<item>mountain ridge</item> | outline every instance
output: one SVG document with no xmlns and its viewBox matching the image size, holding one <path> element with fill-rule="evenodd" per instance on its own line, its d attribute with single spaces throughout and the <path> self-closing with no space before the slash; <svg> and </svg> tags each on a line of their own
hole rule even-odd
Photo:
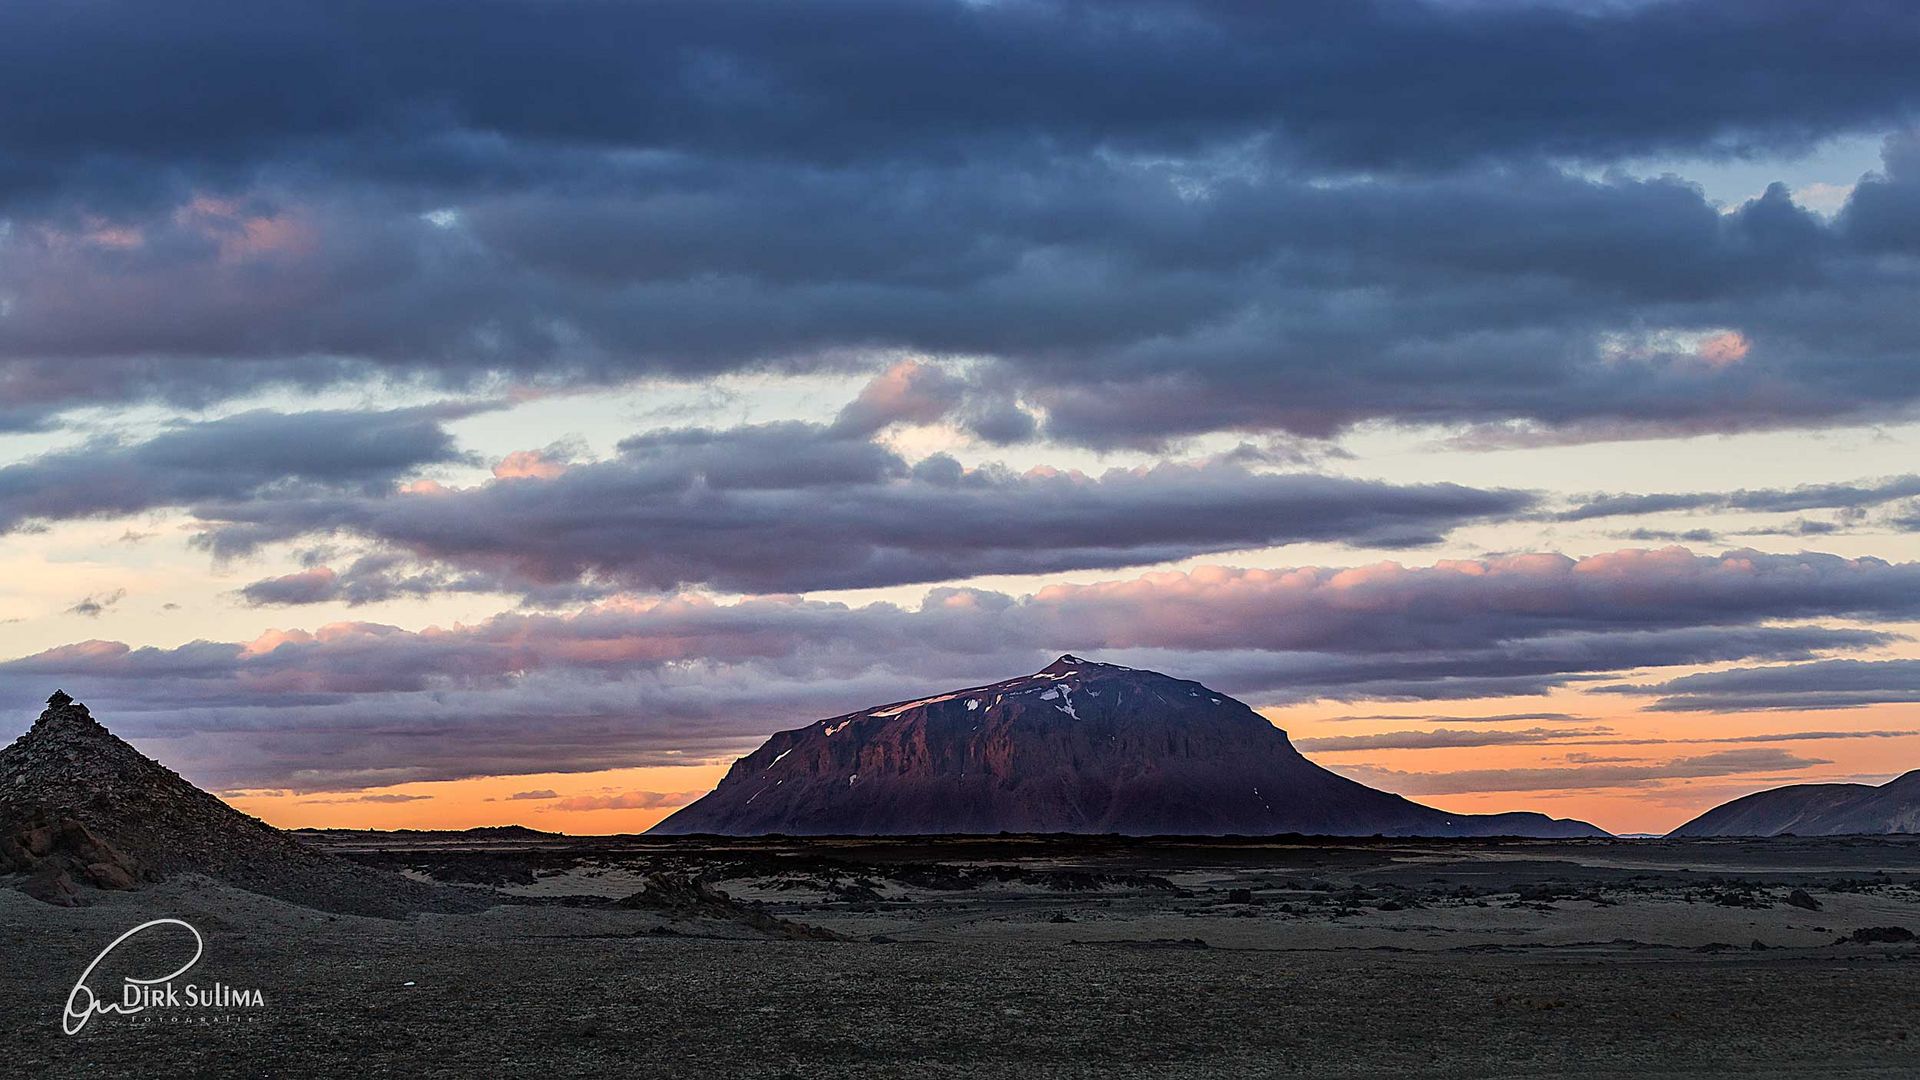
<svg viewBox="0 0 1920 1080">
<path fill-rule="evenodd" d="M 1879 785 L 1844 783 L 1790 785 L 1758 792 L 1719 805 L 1673 830 L 1668 836 L 1681 837 L 1798 835 L 1802 836 L 1920 834 L 1920 769 L 1914 769 Z"/>
<path fill-rule="evenodd" d="M 1282 731 L 1243 703 L 1192 680 L 1065 655 L 1034 674 L 859 710 L 777 733 L 736 763 L 715 789 L 649 830 L 657 834 L 924 835 L 1058 832 L 1187 835 L 1607 836 L 1594 825 L 1523 812 L 1494 815 L 1454 815 L 1334 774 L 1302 757 Z"/>
</svg>

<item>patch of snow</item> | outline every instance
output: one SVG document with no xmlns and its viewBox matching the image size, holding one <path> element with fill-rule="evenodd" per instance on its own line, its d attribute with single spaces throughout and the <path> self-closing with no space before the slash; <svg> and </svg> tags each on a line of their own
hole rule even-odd
<svg viewBox="0 0 1920 1080">
<path fill-rule="evenodd" d="M 788 748 L 777 755 L 767 767 L 769 770 L 778 764 L 785 757 L 792 753 L 793 748 Z"/>
<path fill-rule="evenodd" d="M 1040 694 L 1040 700 L 1054 700 L 1060 696 L 1060 692 L 1058 688 L 1051 688 Z"/>
<path fill-rule="evenodd" d="M 1211 698 L 1211 703 L 1216 706 L 1223 704 L 1222 699 L 1218 698 Z"/>
<path fill-rule="evenodd" d="M 953 699 L 960 696 L 966 691 L 961 691 L 910 702 L 878 710 L 871 711 L 866 715 L 878 718 L 895 716 L 911 709 Z"/>
<path fill-rule="evenodd" d="M 965 708 L 969 711 L 974 711 L 978 710 L 980 703 L 978 699 L 968 699 L 965 704 Z"/>
<path fill-rule="evenodd" d="M 1078 721 L 1079 718 L 1071 700 L 1072 687 L 1060 687 L 1061 703 L 1055 707 Z"/>
<path fill-rule="evenodd" d="M 848 718 L 825 728 L 823 734 L 827 736 L 832 736 L 853 722 L 853 718 Z"/>
<path fill-rule="evenodd" d="M 853 774 L 849 776 L 849 787 L 854 786 L 857 782 L 858 778 L 858 774 Z"/>
</svg>

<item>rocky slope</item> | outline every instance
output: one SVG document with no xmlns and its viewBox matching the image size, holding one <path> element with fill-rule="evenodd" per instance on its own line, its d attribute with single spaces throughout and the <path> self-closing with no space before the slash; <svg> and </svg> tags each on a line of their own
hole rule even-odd
<svg viewBox="0 0 1920 1080">
<path fill-rule="evenodd" d="M 0 873 L 41 899 L 64 904 L 85 902 L 85 888 L 126 889 L 176 873 L 197 872 L 242 888 L 324 910 L 387 916 L 428 909 L 448 910 L 471 906 L 471 900 L 450 891 L 428 887 L 317 849 L 236 810 L 142 754 L 94 720 L 85 706 L 57 692 L 29 731 L 0 752 Z"/>
<path fill-rule="evenodd" d="M 1877 787 L 1863 784 L 1812 784 L 1787 786 L 1745 796 L 1710 810 L 1668 834 L 1675 837 L 1770 836 L 1789 834 L 1801 836 L 1920 833 L 1920 770 L 1914 770 Z"/>
<path fill-rule="evenodd" d="M 1605 836 L 1592 825 L 1526 813 L 1481 816 L 1451 814 L 1342 778 L 1301 757 L 1283 732 L 1239 701 L 1195 683 L 1152 672 L 1064 657 L 1035 675 L 839 716 L 778 734 L 735 764 L 714 791 L 679 811 L 652 831 L 671 834 L 792 835 L 1038 832 L 1222 835 L 1229 834 Z"/>
</svg>

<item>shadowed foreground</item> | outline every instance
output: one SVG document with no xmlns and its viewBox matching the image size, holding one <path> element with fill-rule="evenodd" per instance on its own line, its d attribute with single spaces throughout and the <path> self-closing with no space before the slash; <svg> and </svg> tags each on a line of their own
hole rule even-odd
<svg viewBox="0 0 1920 1080">
<path fill-rule="evenodd" d="M 642 840 L 475 843 L 331 833 L 331 847 L 510 901 L 475 915 L 430 914 L 403 921 L 324 914 L 197 879 L 178 879 L 79 909 L 58 909 L 0 890 L 9 978 L 0 983 L 0 1031 L 12 1075 L 81 1076 L 138 1065 L 140 1075 L 354 1073 L 452 1076 L 523 1071 L 575 1075 L 913 1076 L 1320 1075 L 1404 1077 L 1746 1075 L 1907 1076 L 1920 1069 L 1920 944 L 1853 939 L 1862 928 L 1920 925 L 1920 842 L 1877 841 L 1180 844 L 1050 840 L 719 844 Z M 80 968 L 117 932 L 156 914 L 187 918 L 206 935 L 200 978 L 265 989 L 267 1007 L 205 1025 L 100 1017 L 71 1039 L 60 1034 L 59 1007 Z M 797 940 L 729 918 L 718 902 L 615 906 L 605 899 L 672 875 L 846 940 Z"/>
</svg>

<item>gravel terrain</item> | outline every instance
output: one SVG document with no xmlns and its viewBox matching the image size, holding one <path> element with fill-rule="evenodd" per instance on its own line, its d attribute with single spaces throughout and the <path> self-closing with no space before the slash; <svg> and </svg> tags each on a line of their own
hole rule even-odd
<svg viewBox="0 0 1920 1080">
<path fill-rule="evenodd" d="M 1898 932 L 1920 928 L 1920 838 L 1740 841 L 1148 842 L 1071 839 L 764 842 L 523 839 L 334 833 L 307 836 L 361 862 L 471 891 L 486 911 L 383 919 L 321 912 L 189 875 L 62 909 L 1 889 L 0 1074 L 26 1076 L 174 1075 L 993 1076 L 1912 1076 L 1920 1073 L 1920 946 Z M 84 966 L 114 937 L 147 918 L 186 919 L 204 936 L 205 954 L 186 980 L 262 990 L 264 1005 L 95 1016 L 73 1037 L 61 1033 L 61 1004 Z M 114 963 L 161 975 L 181 946 L 154 936 L 119 949 L 92 981 L 111 990 Z"/>
</svg>

